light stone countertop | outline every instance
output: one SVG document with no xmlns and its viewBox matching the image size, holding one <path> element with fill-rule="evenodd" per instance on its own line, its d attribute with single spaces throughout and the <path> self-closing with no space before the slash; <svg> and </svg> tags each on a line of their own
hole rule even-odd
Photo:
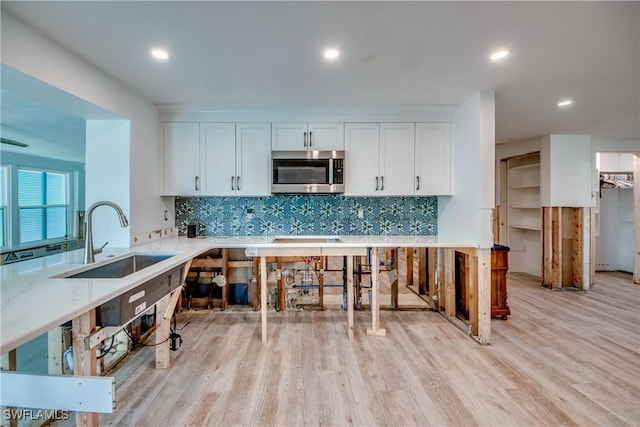
<svg viewBox="0 0 640 427">
<path fill-rule="evenodd" d="M 169 258 L 123 278 L 109 279 L 62 278 L 56 276 L 87 267 L 83 262 L 83 249 L 6 265 L 0 267 L 0 355 L 5 353 L 70 320 L 211 249 L 220 248 L 293 248 L 342 247 L 476 247 L 468 243 L 445 240 L 436 236 L 339 236 L 339 242 L 308 242 L 273 243 L 274 236 L 232 236 L 198 238 L 172 237 L 129 248 L 105 248 L 103 253 L 96 255 L 96 265 L 107 263 L 133 253 L 175 254 Z"/>
</svg>

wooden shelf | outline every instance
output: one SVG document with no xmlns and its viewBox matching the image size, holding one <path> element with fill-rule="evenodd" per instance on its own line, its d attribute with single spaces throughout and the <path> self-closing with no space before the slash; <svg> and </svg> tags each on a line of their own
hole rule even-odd
<svg viewBox="0 0 640 427">
<path fill-rule="evenodd" d="M 540 185 L 538 184 L 529 184 L 525 185 L 518 185 L 510 186 L 511 189 L 533 189 L 540 188 Z"/>
<path fill-rule="evenodd" d="M 516 229 L 520 230 L 535 231 L 541 231 L 541 227 L 539 226 L 535 227 L 537 226 L 519 225 L 510 225 L 510 227 Z"/>
<path fill-rule="evenodd" d="M 541 164 L 537 163 L 533 163 L 531 164 L 522 165 L 518 166 L 514 166 L 510 168 L 510 171 L 524 171 L 534 169 L 539 169 Z"/>
</svg>

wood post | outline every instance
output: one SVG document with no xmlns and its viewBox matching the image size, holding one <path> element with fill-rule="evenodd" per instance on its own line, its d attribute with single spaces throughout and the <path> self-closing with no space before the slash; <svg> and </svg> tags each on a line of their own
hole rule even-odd
<svg viewBox="0 0 640 427">
<path fill-rule="evenodd" d="M 353 256 L 346 256 L 347 280 L 347 302 L 348 324 L 348 336 L 349 340 L 354 340 L 354 295 L 353 260 Z"/>
<path fill-rule="evenodd" d="M 327 256 L 322 256 L 319 261 L 320 269 L 320 273 L 318 274 L 318 278 L 319 304 L 319 308 L 322 309 L 325 307 L 323 306 L 324 300 L 324 273 L 326 269 L 327 260 Z"/>
<path fill-rule="evenodd" d="M 429 299 L 429 303 L 433 309 L 437 309 L 438 301 L 433 296 L 437 297 L 436 275 L 437 259 L 437 252 L 436 248 L 428 248 L 427 251 L 428 278 Z"/>
<path fill-rule="evenodd" d="M 171 297 L 170 293 L 156 303 L 156 316 L 155 321 L 156 325 L 155 338 L 155 365 L 156 369 L 167 369 L 170 365 L 170 346 L 169 339 L 171 331 L 170 330 L 170 325 L 171 317 L 168 319 L 165 318 L 165 314 L 168 310 Z"/>
<path fill-rule="evenodd" d="M 372 302 L 371 306 L 372 320 L 372 328 L 367 330 L 367 335 L 386 336 L 386 330 L 379 327 L 379 269 L 377 252 L 376 248 L 371 248 L 371 282 Z"/>
<path fill-rule="evenodd" d="M 634 207 L 635 205 L 634 214 L 635 246 L 634 266 L 633 279 L 634 283 L 640 284 L 640 152 L 636 152 L 633 158 L 634 180 Z"/>
<path fill-rule="evenodd" d="M 418 248 L 418 261 L 419 265 L 418 284 L 418 295 L 424 295 L 428 294 L 427 269 L 427 248 Z"/>
<path fill-rule="evenodd" d="M 477 291 L 478 297 L 477 301 L 478 313 L 478 322 L 477 339 L 482 344 L 487 344 L 490 342 L 491 322 L 491 249 L 479 249 L 477 260 Z"/>
<path fill-rule="evenodd" d="M 62 356 L 64 351 L 63 340 L 63 328 L 59 326 L 54 328 L 47 333 L 48 339 L 47 353 L 48 363 L 48 373 L 55 375 L 62 375 L 64 372 Z"/>
<path fill-rule="evenodd" d="M 260 284 L 261 306 L 261 334 L 262 342 L 266 342 L 267 338 L 267 274 L 266 257 L 262 256 L 260 258 Z"/>
<path fill-rule="evenodd" d="M 17 370 L 17 350 L 13 349 L 7 353 L 3 354 L 1 360 L 0 367 L 2 370 L 15 371 Z M 12 411 L 18 409 L 15 407 L 2 407 L 3 410 L 9 410 L 8 427 L 18 427 L 18 420 L 16 416 Z M 3 426 L 5 426 L 4 422 L 5 420 L 3 416 Z"/>
<path fill-rule="evenodd" d="M 73 354 L 74 372 L 74 376 L 96 376 L 97 371 L 96 366 L 96 352 L 95 347 L 89 350 L 85 345 L 85 339 L 95 332 L 96 318 L 95 310 L 91 310 L 82 314 L 72 320 Z M 99 425 L 99 417 L 97 413 L 76 412 L 76 426 L 92 427 Z"/>
<path fill-rule="evenodd" d="M 229 279 L 229 268 L 228 264 L 229 260 L 229 250 L 225 248 L 221 250 L 222 260 L 222 273 L 227 280 Z M 228 306 L 229 296 L 229 282 L 228 284 L 222 288 L 222 296 L 221 309 L 222 311 L 226 310 Z"/>
<path fill-rule="evenodd" d="M 277 280 L 277 310 L 282 311 L 286 310 L 286 306 L 285 283 L 285 279 L 282 274 L 282 263 L 278 257 L 276 267 L 280 274 Z"/>
<path fill-rule="evenodd" d="M 451 317 L 455 316 L 456 312 L 455 280 L 454 279 L 455 262 L 454 255 L 455 251 L 451 248 L 446 248 L 443 250 L 444 260 L 443 264 L 444 270 L 444 278 L 445 312 L 447 316 Z"/>
<path fill-rule="evenodd" d="M 479 310 L 480 302 L 478 288 L 478 277 L 479 273 L 478 266 L 478 257 L 469 255 L 467 257 L 469 263 L 468 268 L 469 273 L 468 278 L 468 290 L 467 288 L 469 316 L 470 333 L 473 337 L 478 335 Z"/>
<path fill-rule="evenodd" d="M 413 285 L 413 268 L 414 252 L 414 248 L 410 247 L 406 247 L 406 285 Z"/>
</svg>

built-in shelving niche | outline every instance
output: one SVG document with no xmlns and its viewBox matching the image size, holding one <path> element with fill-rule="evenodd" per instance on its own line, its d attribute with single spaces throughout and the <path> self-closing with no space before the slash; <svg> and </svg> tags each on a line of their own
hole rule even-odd
<svg viewBox="0 0 640 427">
<path fill-rule="evenodd" d="M 540 153 L 535 153 L 507 159 L 506 206 L 507 244 L 510 248 L 510 270 L 524 272 L 538 276 L 541 275 L 540 257 L 541 253 L 541 229 L 540 186 Z"/>
</svg>

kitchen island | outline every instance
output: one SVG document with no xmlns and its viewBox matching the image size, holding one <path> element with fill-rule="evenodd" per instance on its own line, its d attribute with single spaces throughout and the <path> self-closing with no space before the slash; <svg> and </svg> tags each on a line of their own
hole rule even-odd
<svg viewBox="0 0 640 427">
<path fill-rule="evenodd" d="M 446 280 L 453 281 L 453 250 L 464 251 L 476 257 L 477 281 L 474 286 L 476 306 L 475 333 L 471 334 L 482 344 L 488 343 L 490 327 L 490 249 L 478 249 L 466 242 L 448 240 L 435 236 L 319 236 L 312 238 L 280 236 L 279 240 L 271 236 L 243 236 L 239 237 L 211 237 L 201 238 L 171 237 L 129 248 L 111 248 L 96 256 L 96 263 L 89 266 L 83 264 L 81 250 L 31 260 L 0 267 L 1 278 L 0 353 L 5 354 L 34 338 L 68 321 L 73 321 L 74 343 L 83 350 L 74 352 L 75 375 L 95 375 L 95 348 L 87 348 L 87 339 L 100 336 L 95 327 L 95 309 L 146 282 L 179 266 L 188 265 L 193 258 L 215 248 L 244 249 L 247 256 L 260 258 L 262 341 L 268 340 L 267 311 L 266 258 L 276 256 L 347 256 L 348 293 L 347 334 L 350 340 L 354 338 L 353 303 L 353 256 L 366 255 L 369 248 L 437 248 L 443 251 L 443 267 Z M 168 258 L 121 278 L 69 278 L 70 274 L 112 262 L 131 255 L 163 254 Z M 156 340 L 156 367 L 165 368 L 169 366 L 168 324 L 181 287 L 177 287 L 157 304 L 157 321 Z M 372 253 L 371 264 L 377 267 L 372 269 L 372 326 L 366 330 L 368 334 L 382 336 L 386 334 L 379 322 L 378 280 L 377 257 L 375 249 Z M 46 301 L 41 310 L 29 310 L 29 315 L 25 316 L 26 308 L 39 301 Z M 81 423 L 85 425 L 97 424 L 97 416 L 88 414 Z M 447 295 L 447 300 L 451 305 L 455 299 Z M 455 315 L 455 306 L 453 313 L 445 312 L 447 316 Z M 447 289 L 454 289 L 450 282 Z"/>
</svg>

